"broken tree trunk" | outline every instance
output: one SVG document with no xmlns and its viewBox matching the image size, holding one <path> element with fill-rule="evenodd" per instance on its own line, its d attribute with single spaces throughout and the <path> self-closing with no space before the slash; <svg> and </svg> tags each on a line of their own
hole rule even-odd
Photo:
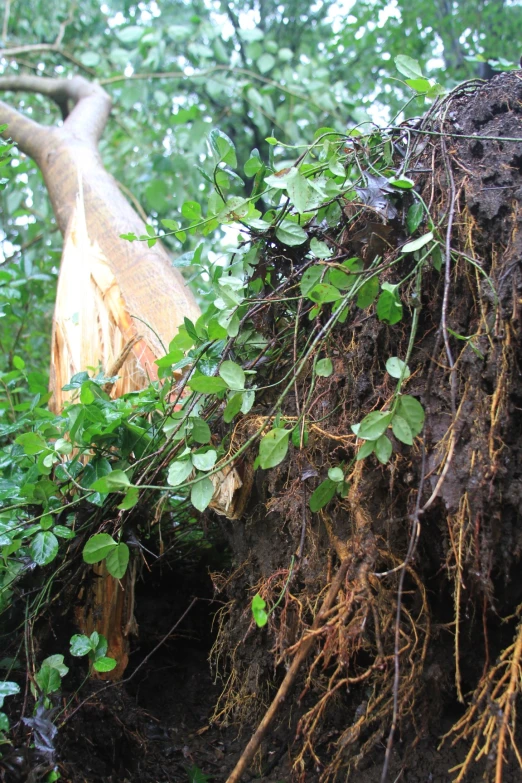
<svg viewBox="0 0 522 783">
<path fill-rule="evenodd" d="M 122 233 L 145 234 L 145 225 L 122 194 L 115 180 L 104 168 L 97 146 L 111 110 L 111 100 L 101 87 L 77 76 L 69 80 L 19 76 L 0 78 L 0 89 L 7 91 L 29 91 L 47 96 L 60 107 L 64 121 L 61 127 L 42 126 L 0 101 L 0 123 L 8 126 L 4 135 L 13 139 L 21 151 L 30 156 L 41 169 L 64 242 L 53 325 L 50 384 L 53 395 L 50 405 L 59 412 L 69 395 L 61 390 L 74 374 L 90 367 L 99 367 L 108 375 L 119 375 L 118 380 L 111 390 L 112 397 L 142 388 L 157 377 L 155 360 L 164 353 L 186 316 L 195 321 L 199 315 L 199 308 L 179 272 L 172 267 L 165 250 L 159 242 L 150 248 L 146 242 L 133 243 L 119 238 Z M 110 654 L 118 660 L 118 667 L 109 675 L 115 679 L 122 675 L 128 660 L 128 636 L 133 627 L 134 568 L 130 568 L 120 582 L 100 569 L 92 581 L 89 595 L 83 594 L 77 620 L 85 633 L 97 630 L 108 638 Z"/>
</svg>

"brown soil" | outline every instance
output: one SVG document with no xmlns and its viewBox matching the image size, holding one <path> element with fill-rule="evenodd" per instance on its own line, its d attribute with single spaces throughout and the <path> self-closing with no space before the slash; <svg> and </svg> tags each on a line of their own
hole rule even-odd
<svg viewBox="0 0 522 783">
<path fill-rule="evenodd" d="M 327 350 L 334 363 L 334 374 L 317 382 L 307 416 L 316 422 L 306 448 L 292 450 L 284 463 L 267 473 L 258 470 L 243 519 L 218 523 L 233 563 L 226 572 L 199 561 L 191 571 L 143 574 L 137 589 L 138 642 L 131 658 L 130 681 L 95 695 L 101 684 L 92 683 L 93 698 L 67 722 L 57 741 L 62 779 L 73 783 L 189 781 L 187 770 L 194 764 L 214 783 L 224 782 L 284 677 L 304 632 L 309 629 L 341 561 L 349 558 L 347 574 L 331 614 L 244 780 L 379 783 L 396 696 L 397 718 L 388 780 L 409 783 L 450 783 L 459 774 L 448 770 L 466 762 L 471 744 L 486 748 L 479 762 L 469 764 L 468 781 L 495 780 L 498 747 L 505 759 L 501 783 L 520 780 L 522 774 L 502 719 L 517 697 L 520 661 L 514 640 L 520 637 L 522 506 L 522 386 L 520 358 L 522 143 L 468 138 L 473 136 L 522 137 L 522 76 L 513 72 L 463 89 L 411 136 L 427 145 L 411 155 L 420 169 L 433 168 L 418 187 L 435 220 L 452 221 L 451 244 L 455 250 L 448 279 L 431 265 L 423 275 L 419 324 L 409 365 L 413 373 L 404 390 L 421 401 L 427 413 L 424 433 L 411 448 L 395 441 L 392 460 L 384 467 L 373 456 L 355 466 L 347 498 L 337 498 L 316 515 L 308 510 L 309 495 L 332 466 L 350 462 L 356 445 L 349 426 L 389 401 L 395 383 L 383 370 L 387 356 L 405 356 L 414 309 L 413 278 L 408 293 L 410 305 L 402 323 L 391 328 L 358 311 L 335 331 Z M 259 591 L 272 606 L 289 579 L 283 600 L 265 628 L 257 629 L 251 621 L 250 600 Z M 195 596 L 201 598 L 175 633 L 133 676 L 135 670 Z M 26 775 L 21 755 L 5 759 L 3 780 L 41 780 Z M 234 435 L 240 441 L 274 402 L 269 395 Z M 289 419 L 306 396 L 311 374 L 305 371 L 294 397 L 285 403 Z M 256 326 L 273 336 L 284 313 L 274 311 Z M 461 134 L 462 138 L 420 135 L 420 129 Z M 398 648 L 395 640 L 398 591 L 402 591 Z M 388 275 L 393 283 L 409 271 L 405 262 Z M 396 241 L 405 242 L 400 220 L 392 224 Z M 336 234 L 350 250 L 350 233 L 341 226 Z M 399 685 L 393 683 L 399 649 Z M 283 355 L 276 371 L 287 369 Z M 300 553 L 289 577 L 292 557 Z"/>
</svg>

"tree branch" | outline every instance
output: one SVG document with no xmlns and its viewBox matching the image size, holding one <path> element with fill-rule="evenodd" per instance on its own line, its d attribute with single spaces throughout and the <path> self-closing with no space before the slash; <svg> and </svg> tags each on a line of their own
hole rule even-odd
<svg viewBox="0 0 522 783">
<path fill-rule="evenodd" d="M 19 55 L 47 52 L 58 54 L 92 76 L 96 76 L 96 71 L 84 65 L 75 57 L 61 47 L 61 42 L 50 43 L 32 44 L 8 47 L 4 49 L 0 50 L 0 57 L 17 59 Z"/>
<path fill-rule="evenodd" d="M 0 124 L 7 124 L 7 128 L 1 135 L 5 138 L 12 138 L 21 151 L 38 162 L 38 154 L 42 147 L 42 143 L 44 138 L 47 133 L 47 129 L 17 111 L 0 100 Z"/>
<path fill-rule="evenodd" d="M 0 90 L 32 92 L 46 96 L 57 104 L 65 117 L 64 127 L 78 138 L 90 144 L 97 145 L 107 121 L 111 107 L 111 100 L 107 93 L 98 84 L 92 83 L 77 75 L 71 79 L 59 79 L 25 75 L 0 77 Z M 27 120 L 2 103 L 2 119 L 6 112 L 17 114 L 20 120 Z M 9 134 L 19 143 L 19 139 L 11 127 Z M 73 104 L 73 108 L 69 115 L 69 103 Z M 37 126 L 41 132 L 46 132 L 41 126 Z"/>
</svg>

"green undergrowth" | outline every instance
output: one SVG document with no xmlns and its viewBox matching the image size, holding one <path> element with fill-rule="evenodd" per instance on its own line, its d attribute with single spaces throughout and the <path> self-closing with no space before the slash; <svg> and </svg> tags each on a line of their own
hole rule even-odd
<svg viewBox="0 0 522 783">
<path fill-rule="evenodd" d="M 418 399 L 404 392 L 420 309 L 422 278 L 427 269 L 440 273 L 445 259 L 442 237 L 416 187 L 416 167 L 429 124 L 412 121 L 382 129 L 368 124 L 343 133 L 320 127 L 309 146 L 298 150 L 269 137 L 271 157 L 264 161 L 255 149 L 240 170 L 232 141 L 217 129 L 208 138 L 215 166 L 207 175 L 214 188 L 207 204 L 185 202 L 179 218 L 148 226 L 145 236 L 123 235 L 126 240 L 153 244 L 167 232 L 184 242 L 189 235 L 199 238 L 192 249 L 175 263 L 201 282 L 210 303 L 195 323 L 187 319 L 157 362 L 159 381 L 113 401 L 105 389 L 113 380 L 97 367 L 75 375 L 66 387 L 72 398 L 59 416 L 47 409 L 49 396 L 40 375 L 26 370 L 23 358 L 14 356 L 12 370 L 1 375 L 3 420 L 0 430 L 0 611 L 7 634 L 15 617 L 16 638 L 3 662 L 6 682 L 0 683 L 0 701 L 19 692 L 27 671 L 37 711 L 50 709 L 68 671 L 63 650 L 41 660 L 24 641 L 23 626 L 31 628 L 48 608 L 66 570 L 104 561 L 109 573 L 120 580 L 125 574 L 133 551 L 149 552 L 150 540 L 169 531 L 171 547 L 181 558 L 193 548 L 209 546 L 199 519 L 210 505 L 224 471 L 252 452 L 254 469 L 270 470 L 280 464 L 290 451 L 306 447 L 311 423 L 309 409 L 315 385 L 335 372 L 332 358 L 335 330 L 357 315 L 408 332 L 404 356 L 383 356 L 382 375 L 393 379 L 394 392 L 381 409 L 368 411 L 350 424 L 356 446 L 351 461 L 330 466 L 308 500 L 313 513 L 349 491 L 348 476 L 357 461 L 372 458 L 385 465 L 392 456 L 395 440 L 410 447 L 423 430 L 424 411 Z M 396 62 L 416 100 L 422 94 L 434 99 L 426 117 L 444 110 L 443 89 L 423 77 L 414 61 L 403 57 Z M 108 672 L 114 664 L 103 636 L 72 636 L 69 654 L 84 657 L 95 670 Z M 238 243 L 219 256 L 211 252 L 213 236 L 221 225 L 233 227 Z M 308 373 L 309 387 L 297 411 L 287 404 L 302 373 Z M 251 606 L 257 625 L 265 625 L 271 612 L 258 595 Z M 347 252 L 344 237 L 355 229 L 362 232 L 359 254 Z M 239 442 L 232 437 L 239 421 L 251 419 L 248 435 Z M 0 740 L 9 742 L 9 722 L 6 713 L 0 713 Z M 244 176 L 251 185 L 248 199 L 234 194 Z M 149 512 L 152 508 L 160 524 L 153 527 Z"/>
</svg>

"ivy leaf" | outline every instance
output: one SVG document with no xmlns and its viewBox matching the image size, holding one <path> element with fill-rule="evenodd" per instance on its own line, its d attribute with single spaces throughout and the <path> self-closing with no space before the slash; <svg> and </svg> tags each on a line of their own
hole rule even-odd
<svg viewBox="0 0 522 783">
<path fill-rule="evenodd" d="M 411 79 L 423 78 L 422 71 L 418 62 L 414 59 L 405 55 L 398 55 L 394 60 L 396 66 L 400 73 Z"/>
<path fill-rule="evenodd" d="M 289 197 L 297 212 L 302 213 L 306 212 L 309 205 L 311 193 L 308 181 L 297 168 L 292 168 L 286 178 L 286 187 Z"/>
<path fill-rule="evenodd" d="M 111 657 L 102 656 L 95 661 L 93 665 L 93 668 L 100 673 L 112 671 L 117 665 L 117 661 Z"/>
<path fill-rule="evenodd" d="M 383 290 L 378 300 L 377 307 L 377 315 L 379 320 L 389 325 L 393 325 L 399 322 L 402 318 L 402 304 L 399 298 L 388 290 Z"/>
<path fill-rule="evenodd" d="M 214 493 L 214 486 L 211 480 L 207 476 L 193 485 L 191 491 L 191 502 L 194 507 L 202 513 L 207 508 L 211 501 Z"/>
<path fill-rule="evenodd" d="M 139 487 L 130 487 L 127 491 L 121 503 L 117 507 L 118 509 L 123 510 L 127 510 L 134 507 L 137 503 L 139 499 Z"/>
<path fill-rule="evenodd" d="M 397 440 L 407 445 L 413 445 L 413 434 L 410 426 L 406 420 L 401 416 L 396 414 L 393 418 L 392 423 L 392 430 Z"/>
<path fill-rule="evenodd" d="M 428 232 L 422 236 L 402 246 L 400 249 L 402 253 L 408 253 L 413 252 L 420 249 L 433 240 L 433 232 Z"/>
<path fill-rule="evenodd" d="M 232 390 L 244 390 L 246 377 L 244 371 L 239 365 L 232 361 L 226 360 L 221 365 L 219 369 L 219 375 Z"/>
<path fill-rule="evenodd" d="M 211 438 L 211 432 L 207 423 L 204 419 L 197 417 L 189 417 L 189 422 L 193 425 L 190 433 L 193 441 L 197 443 L 204 444 L 208 443 Z"/>
<path fill-rule="evenodd" d="M 22 446 L 25 454 L 30 455 L 35 455 L 48 448 L 47 444 L 43 438 L 36 433 L 28 432 L 30 433 L 24 433 L 16 437 L 15 442 Z"/>
<path fill-rule="evenodd" d="M 193 467 L 191 459 L 176 460 L 170 464 L 167 477 L 168 484 L 172 486 L 177 486 L 183 483 L 189 476 L 192 473 Z"/>
<path fill-rule="evenodd" d="M 374 451 L 378 459 L 382 464 L 386 464 L 389 460 L 392 454 L 392 443 L 386 435 L 382 435 L 374 442 Z"/>
<path fill-rule="evenodd" d="M 315 366 L 315 373 L 319 376 L 328 377 L 332 374 L 333 370 L 333 365 L 331 359 L 325 358 L 318 361 Z"/>
<path fill-rule="evenodd" d="M 214 466 L 216 462 L 217 458 L 217 453 L 214 449 L 210 449 L 202 453 L 198 453 L 196 452 L 192 454 L 192 462 L 195 467 L 199 470 L 206 471 L 211 470 Z"/>
<path fill-rule="evenodd" d="M 373 303 L 379 291 L 379 281 L 378 276 L 373 276 L 364 283 L 359 290 L 356 303 L 358 308 L 365 309 Z"/>
<path fill-rule="evenodd" d="M 0 707 L 2 707 L 4 702 L 4 697 L 17 694 L 20 692 L 20 687 L 17 683 L 10 681 L 0 682 Z"/>
<path fill-rule="evenodd" d="M 118 546 L 112 536 L 106 533 L 99 533 L 91 537 L 86 543 L 83 550 L 83 561 L 89 564 L 94 564 L 102 561 L 114 548 Z"/>
<path fill-rule="evenodd" d="M 309 267 L 303 274 L 300 283 L 301 295 L 306 296 L 310 293 L 321 278 L 323 274 L 324 270 L 320 265 Z"/>
<path fill-rule="evenodd" d="M 288 246 L 297 246 L 303 244 L 307 239 L 307 233 L 298 225 L 288 220 L 283 220 L 276 230 L 275 234 L 279 241 Z"/>
<path fill-rule="evenodd" d="M 408 232 L 411 236 L 415 232 L 421 223 L 424 215 L 424 209 L 422 203 L 416 202 L 409 207 L 406 220 Z"/>
<path fill-rule="evenodd" d="M 91 641 L 86 635 L 80 634 L 76 634 L 71 637 L 70 642 L 70 654 L 76 657 L 81 657 L 90 653 L 92 649 Z"/>
<path fill-rule="evenodd" d="M 266 603 L 262 597 L 258 593 L 253 597 L 251 606 L 253 617 L 255 622 L 258 627 L 263 627 L 267 624 L 268 620 L 268 615 L 266 611 Z"/>
<path fill-rule="evenodd" d="M 338 482 L 328 478 L 319 484 L 310 497 L 309 505 L 312 512 L 317 512 L 331 501 L 335 494 L 337 488 Z"/>
<path fill-rule="evenodd" d="M 106 493 L 115 492 L 132 485 L 126 473 L 121 470 L 115 470 L 95 481 L 90 487 L 92 489 L 102 493 Z"/>
<path fill-rule="evenodd" d="M 223 419 L 226 423 L 230 423 L 241 410 L 243 401 L 243 393 L 237 393 L 232 396 L 229 400 L 224 410 L 223 415 Z"/>
<path fill-rule="evenodd" d="M 59 547 L 59 542 L 55 535 L 50 531 L 40 531 L 33 539 L 29 548 L 30 554 L 34 562 L 41 566 L 46 565 L 56 558 Z"/>
<path fill-rule="evenodd" d="M 288 450 L 290 431 L 282 428 L 274 428 L 261 439 L 259 450 L 259 464 L 262 469 L 267 469 L 275 467 L 283 461 L 286 456 Z"/>
<path fill-rule="evenodd" d="M 424 410 L 420 402 L 415 398 L 409 395 L 400 395 L 396 410 L 396 414 L 402 417 L 410 426 L 413 436 L 417 436 L 422 430 L 424 422 L 425 414 Z"/>
<path fill-rule="evenodd" d="M 336 482 L 340 482 L 344 480 L 344 474 L 343 470 L 339 467 L 333 467 L 328 470 L 328 477 L 331 481 Z"/>
<path fill-rule="evenodd" d="M 213 394 L 222 391 L 227 388 L 227 383 L 222 378 L 214 376 L 198 375 L 189 380 L 188 385 L 193 391 L 206 394 Z"/>
<path fill-rule="evenodd" d="M 237 168 L 237 159 L 234 145 L 230 138 L 225 133 L 218 129 L 215 128 L 210 131 L 209 137 L 209 141 L 212 151 L 214 152 L 216 163 L 224 163 L 233 168 Z"/>
<path fill-rule="evenodd" d="M 402 360 L 397 357 L 390 357 L 386 363 L 386 369 L 389 375 L 394 378 L 398 379 L 402 376 L 405 380 L 410 377 L 410 371 L 407 365 Z"/>
<path fill-rule="evenodd" d="M 106 563 L 107 569 L 110 575 L 117 579 L 121 579 L 125 575 L 129 560 L 129 548 L 125 543 L 121 542 L 114 548 L 110 551 L 106 558 Z"/>
<path fill-rule="evenodd" d="M 308 298 L 318 304 L 334 302 L 340 299 L 341 295 L 338 289 L 331 285 L 326 283 L 319 283 L 308 293 Z"/>
<path fill-rule="evenodd" d="M 357 437 L 366 440 L 376 441 L 386 430 L 392 419 L 392 412 L 374 411 L 366 416 L 361 422 L 357 431 Z"/>
<path fill-rule="evenodd" d="M 42 665 L 35 678 L 37 683 L 44 695 L 48 695 L 60 689 L 61 683 L 60 675 L 56 669 L 46 665 Z"/>
</svg>

